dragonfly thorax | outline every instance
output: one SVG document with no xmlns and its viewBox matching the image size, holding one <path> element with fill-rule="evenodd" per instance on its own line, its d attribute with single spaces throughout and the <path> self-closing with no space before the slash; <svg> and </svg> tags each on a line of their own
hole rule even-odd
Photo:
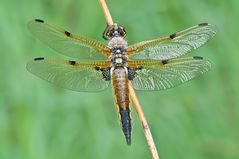
<svg viewBox="0 0 239 159">
<path fill-rule="evenodd" d="M 115 61 L 115 63 L 119 65 L 119 64 L 123 64 L 123 59 L 121 58 L 116 58 Z"/>
<path fill-rule="evenodd" d="M 109 40 L 108 45 L 108 47 L 113 51 L 121 50 L 119 51 L 121 51 L 126 49 L 128 45 L 126 41 L 123 37 L 121 37 L 115 36 L 117 37 L 113 37 L 113 38 Z"/>
<path fill-rule="evenodd" d="M 108 46 L 111 50 L 111 54 L 110 58 L 112 66 L 122 66 L 122 67 L 126 66 L 127 59 L 125 55 L 125 51 L 128 45 L 126 41 L 123 37 L 120 37 L 116 36 L 109 40 L 108 45 Z"/>
<path fill-rule="evenodd" d="M 125 53 L 112 53 L 110 57 L 111 65 L 112 67 L 119 66 L 123 67 L 127 65 L 127 59 L 125 55 L 123 54 Z"/>
</svg>

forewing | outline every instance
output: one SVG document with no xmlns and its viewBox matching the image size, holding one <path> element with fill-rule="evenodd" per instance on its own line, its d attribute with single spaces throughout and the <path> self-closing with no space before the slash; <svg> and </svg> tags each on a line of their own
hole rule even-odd
<svg viewBox="0 0 239 159">
<path fill-rule="evenodd" d="M 212 37 L 216 34 L 216 29 L 213 25 L 206 23 L 202 23 L 197 25 L 177 33 L 172 34 L 168 36 L 163 37 L 152 40 L 144 41 L 133 45 L 128 47 L 127 51 L 130 55 L 128 56 L 132 59 L 147 59 L 164 60 L 178 57 L 179 56 L 183 55 L 190 51 L 199 47 L 209 40 Z"/>
<path fill-rule="evenodd" d="M 29 22 L 28 25 L 29 30 L 35 35 L 38 39 L 46 44 L 56 51 L 70 57 L 78 58 L 82 60 L 86 59 L 89 60 L 102 60 L 106 58 L 106 52 L 110 50 L 103 44 L 97 41 L 88 39 L 88 38 L 83 37 L 75 35 L 69 32 L 62 29 L 57 28 L 48 24 L 45 21 L 37 19 Z"/>
<path fill-rule="evenodd" d="M 143 66 L 142 69 L 137 69 L 135 77 L 132 82 L 133 85 L 136 90 L 163 90 L 171 88 L 181 84 L 207 72 L 210 69 L 211 65 L 209 61 L 200 57 L 195 57 L 182 58 L 160 61 L 142 61 L 134 62 L 139 66 L 137 67 Z"/>
<path fill-rule="evenodd" d="M 95 69 L 96 67 L 101 68 L 101 67 L 105 67 L 108 65 L 108 61 L 90 62 L 83 62 L 69 61 L 58 59 L 35 58 L 34 60 L 28 62 L 27 65 L 27 70 L 33 74 L 45 80 L 64 88 L 76 91 L 84 91 L 88 92 L 93 91 L 99 91 L 103 90 L 108 87 L 110 81 L 106 81 L 103 77 L 102 73 L 99 69 Z"/>
</svg>

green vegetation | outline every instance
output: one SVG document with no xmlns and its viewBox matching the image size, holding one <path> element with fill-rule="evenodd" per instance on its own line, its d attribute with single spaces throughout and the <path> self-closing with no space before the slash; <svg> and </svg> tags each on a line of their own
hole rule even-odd
<svg viewBox="0 0 239 159">
<path fill-rule="evenodd" d="M 26 62 L 34 57 L 42 56 L 68 58 L 61 56 L 33 37 L 27 29 L 26 24 L 29 20 L 37 18 L 43 19 L 50 23 L 75 33 L 103 41 L 101 36 L 106 24 L 100 7 L 97 1 L 73 0 L 52 1 L 48 0 L 2 0 L 0 7 L 0 50 L 1 54 L 0 71 L 0 159 L 120 159 L 124 158 L 131 159 L 145 159 L 150 157 L 144 136 L 136 113 L 133 108 L 133 125 L 132 144 L 129 148 L 125 142 L 124 136 L 119 126 L 116 110 L 113 99 L 111 88 L 99 93 L 85 93 L 63 90 L 40 79 L 27 72 L 25 68 Z M 238 34 L 239 22 L 239 0 L 179 0 L 154 0 L 148 1 L 130 0 L 107 0 L 114 21 L 128 27 L 128 34 L 127 38 L 130 44 L 162 35 L 167 35 L 202 22 L 208 22 L 218 27 L 218 34 L 204 46 L 192 52 L 189 56 L 198 55 L 210 59 L 213 64 L 212 70 L 199 78 L 167 91 L 149 92 L 137 92 L 140 101 L 152 130 L 161 158 L 166 159 L 239 159 L 239 87 L 238 76 L 239 64 L 238 60 L 239 56 Z"/>
</svg>

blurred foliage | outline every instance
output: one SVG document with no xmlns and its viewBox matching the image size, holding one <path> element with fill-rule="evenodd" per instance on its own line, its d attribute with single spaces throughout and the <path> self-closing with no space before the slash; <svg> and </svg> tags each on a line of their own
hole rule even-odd
<svg viewBox="0 0 239 159">
<path fill-rule="evenodd" d="M 41 56 L 48 56 L 61 57 L 52 50 L 34 38 L 27 29 L 26 24 L 29 20 L 37 18 L 43 19 L 54 25 L 82 35 L 103 41 L 101 36 L 106 24 L 100 7 L 97 1 L 77 0 L 2 0 L 0 7 L 0 49 L 1 53 L 0 72 L 0 159 L 77 159 L 81 158 L 88 159 L 106 159 L 137 158 L 141 159 L 150 158 L 146 142 L 136 113 L 133 108 L 133 129 L 132 146 L 127 146 L 122 132 L 119 126 L 111 89 L 98 93 L 86 93 L 67 91 L 52 85 L 34 76 L 26 71 L 25 66 L 26 62 L 34 57 Z M 138 92 L 138 96 L 151 127 L 161 158 L 168 159 L 239 159 L 239 88 L 238 75 L 239 71 L 238 32 L 239 0 L 150 0 L 146 1 L 138 0 L 108 0 L 108 4 L 115 21 L 127 27 L 128 31 L 127 41 L 131 44 L 143 40 L 173 33 L 202 22 L 208 22 L 218 27 L 218 33 L 212 40 L 202 47 L 192 52 L 191 55 L 199 55 L 210 59 L 214 65 L 211 71 L 201 77 L 175 88 L 166 91 L 150 92 Z"/>
</svg>

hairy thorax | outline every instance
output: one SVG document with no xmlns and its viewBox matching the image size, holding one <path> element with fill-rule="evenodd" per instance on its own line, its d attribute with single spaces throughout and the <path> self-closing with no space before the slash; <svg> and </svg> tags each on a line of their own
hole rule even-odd
<svg viewBox="0 0 239 159">
<path fill-rule="evenodd" d="M 121 37 L 113 37 L 110 41 L 109 39 L 108 46 L 111 50 L 111 54 L 110 58 L 111 64 L 113 67 L 123 67 L 127 66 L 127 59 L 125 55 L 125 49 L 126 49 L 128 45 L 126 41 L 127 40 L 123 40 L 125 39 Z"/>
<path fill-rule="evenodd" d="M 113 38 L 109 40 L 108 45 L 108 46 L 110 49 L 119 48 L 126 49 L 128 45 L 125 39 L 121 37 L 113 37 Z"/>
</svg>

